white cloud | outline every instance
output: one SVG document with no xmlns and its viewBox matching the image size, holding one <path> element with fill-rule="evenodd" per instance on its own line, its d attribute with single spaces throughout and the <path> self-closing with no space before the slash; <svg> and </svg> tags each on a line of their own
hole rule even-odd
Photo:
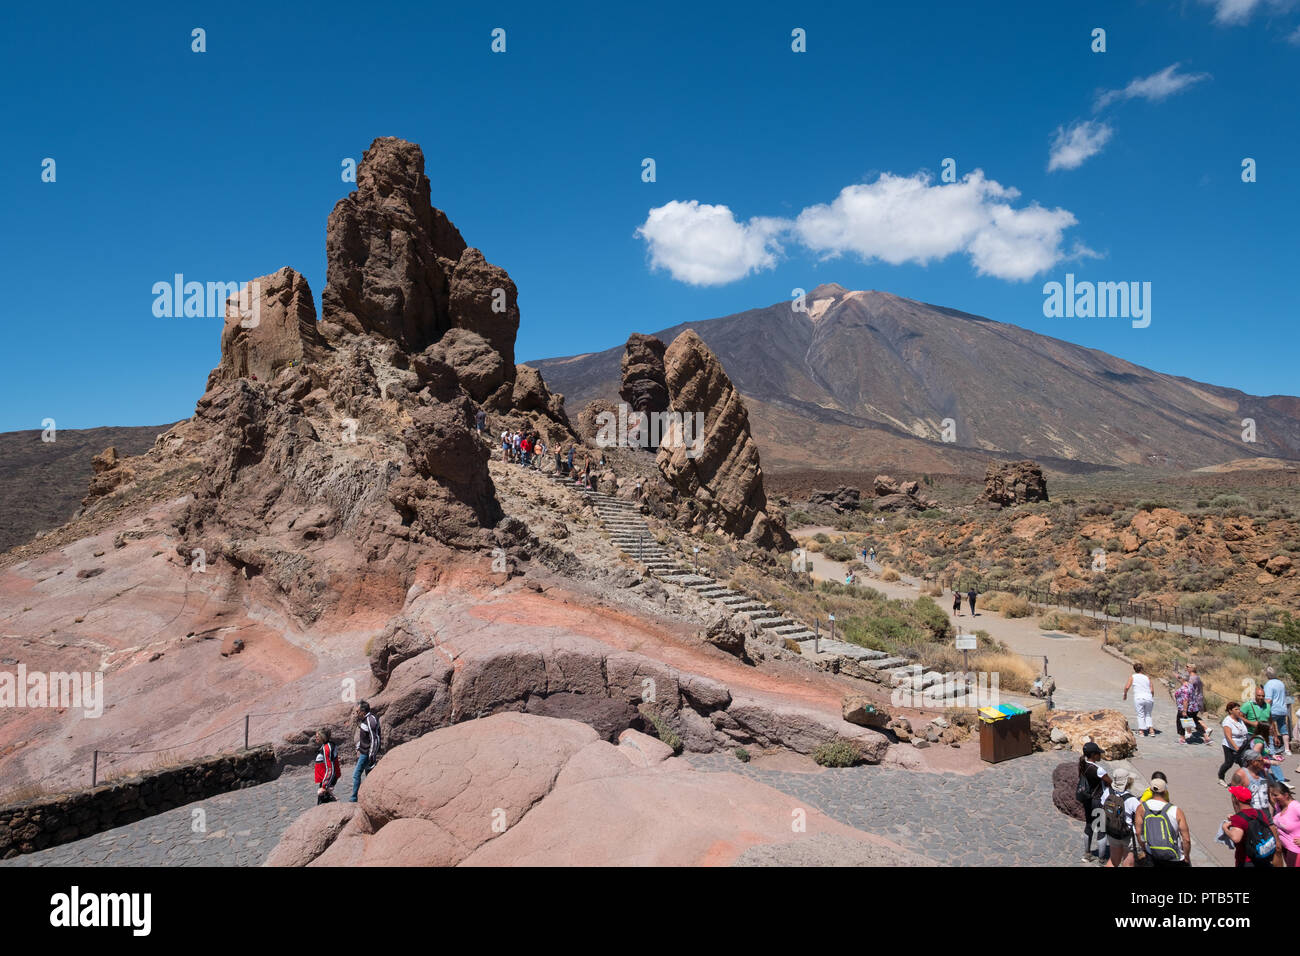
<svg viewBox="0 0 1300 956">
<path fill-rule="evenodd" d="M 1113 128 L 1107 123 L 1096 121 L 1077 121 L 1068 127 L 1058 127 L 1052 141 L 1049 157 L 1048 172 L 1058 169 L 1076 169 L 1088 159 L 1100 152 L 1113 135 Z"/>
<path fill-rule="evenodd" d="M 652 267 L 667 269 L 675 279 L 694 285 L 717 285 L 735 281 L 754 271 L 773 267 L 781 249 L 775 238 L 784 225 L 780 220 L 755 218 L 746 223 L 738 222 L 728 206 L 702 204 L 694 200 L 683 202 L 675 200 L 653 209 L 637 232 L 648 244 Z"/>
<path fill-rule="evenodd" d="M 1095 106 L 1097 111 L 1116 101 L 1139 98 L 1155 102 L 1160 101 L 1210 77 L 1207 73 L 1192 74 L 1178 73 L 1179 64 L 1175 63 L 1150 76 L 1135 79 L 1122 89 L 1106 91 L 1098 96 Z"/>
<path fill-rule="evenodd" d="M 874 182 L 845 187 L 832 202 L 807 207 L 793 221 L 759 217 L 740 224 L 727 207 L 675 201 L 652 210 L 637 233 L 648 242 L 652 266 L 667 269 L 677 280 L 699 285 L 722 284 L 775 265 L 784 234 L 825 258 L 851 253 L 868 262 L 927 264 L 957 254 L 967 254 L 978 273 L 1008 280 L 1027 280 L 1065 258 L 1061 248 L 1065 230 L 1078 223 L 1073 214 L 1063 209 L 1047 209 L 1034 203 L 1019 209 L 1012 206 L 1020 192 L 988 179 L 977 169 L 957 183 L 935 185 L 926 173 L 909 176 L 883 174 Z"/>
<path fill-rule="evenodd" d="M 1200 0 L 1204 4 L 1215 8 L 1214 21 L 1221 25 L 1230 26 L 1243 24 L 1250 20 L 1256 11 L 1266 7 L 1278 12 L 1287 11 L 1296 6 L 1296 0 Z"/>
</svg>

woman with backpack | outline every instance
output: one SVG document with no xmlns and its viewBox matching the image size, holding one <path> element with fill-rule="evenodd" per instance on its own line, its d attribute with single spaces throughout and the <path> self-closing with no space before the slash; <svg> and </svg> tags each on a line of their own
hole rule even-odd
<svg viewBox="0 0 1300 956">
<path fill-rule="evenodd" d="M 1118 769 L 1112 776 L 1112 782 L 1103 794 L 1100 806 L 1103 812 L 1104 826 L 1109 848 L 1109 857 L 1104 866 L 1113 867 L 1134 867 L 1135 847 L 1134 816 L 1140 800 L 1129 792 L 1133 777 L 1127 770 Z"/>
<path fill-rule="evenodd" d="M 334 802 L 333 788 L 341 773 L 337 752 L 334 744 L 330 743 L 330 731 L 326 728 L 321 728 L 315 736 L 315 740 L 320 748 L 315 759 L 314 779 L 318 787 L 317 804 Z"/>
<path fill-rule="evenodd" d="M 1094 820 L 1094 808 L 1100 808 L 1100 798 L 1103 790 L 1111 785 L 1111 779 L 1104 766 L 1100 763 L 1101 749 L 1095 742 L 1089 741 L 1084 744 L 1078 767 L 1079 775 L 1076 790 L 1076 797 L 1084 812 L 1085 852 L 1082 862 L 1091 863 L 1100 859 L 1101 851 L 1099 835 L 1102 831 L 1100 820 Z"/>
<path fill-rule="evenodd" d="M 1181 867 L 1190 866 L 1191 833 L 1184 812 L 1170 802 L 1165 780 L 1153 776 L 1149 788 L 1152 795 L 1140 803 L 1134 814 L 1134 828 L 1138 852 L 1151 867 Z"/>
<path fill-rule="evenodd" d="M 1246 787 L 1234 786 L 1229 788 L 1234 813 L 1222 823 L 1222 831 L 1235 846 L 1235 866 L 1239 868 L 1272 867 L 1279 845 L 1277 832 L 1269 813 L 1251 806 L 1252 793 Z"/>
</svg>

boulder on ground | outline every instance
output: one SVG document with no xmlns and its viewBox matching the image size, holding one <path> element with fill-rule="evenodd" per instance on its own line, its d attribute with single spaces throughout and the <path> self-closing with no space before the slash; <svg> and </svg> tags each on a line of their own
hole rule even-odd
<svg viewBox="0 0 1300 956">
<path fill-rule="evenodd" d="M 891 717 L 888 712 L 876 706 L 868 697 L 858 694 L 848 694 L 842 700 L 842 716 L 845 721 L 860 726 L 876 728 L 884 728 L 890 723 Z"/>
<path fill-rule="evenodd" d="M 985 487 L 978 500 L 1000 506 L 1012 506 L 1032 502 L 1049 501 L 1045 480 L 1041 466 L 1030 459 L 1011 462 L 991 462 L 986 473 Z"/>
<path fill-rule="evenodd" d="M 1102 750 L 1103 759 L 1109 760 L 1124 759 L 1133 754 L 1136 748 L 1136 740 L 1128 725 L 1127 717 L 1117 711 L 1105 709 L 1090 711 L 1072 711 L 1056 710 L 1049 713 L 1046 718 L 1048 731 L 1059 730 L 1065 735 L 1072 750 L 1082 752 L 1083 745 L 1090 740 L 1096 743 Z"/>
</svg>

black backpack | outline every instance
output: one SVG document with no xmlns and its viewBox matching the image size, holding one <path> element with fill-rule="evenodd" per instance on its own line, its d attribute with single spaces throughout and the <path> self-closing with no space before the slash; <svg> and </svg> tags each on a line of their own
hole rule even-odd
<svg viewBox="0 0 1300 956">
<path fill-rule="evenodd" d="M 1086 772 L 1080 771 L 1076 788 L 1076 799 L 1082 804 L 1091 804 L 1094 800 L 1097 792 L 1093 785 L 1089 780 Z"/>
<path fill-rule="evenodd" d="M 1249 818 L 1249 825 L 1243 837 L 1247 858 L 1257 866 L 1271 865 L 1278 844 L 1271 828 L 1271 819 L 1266 811 L 1256 809 L 1255 813 Z"/>
</svg>

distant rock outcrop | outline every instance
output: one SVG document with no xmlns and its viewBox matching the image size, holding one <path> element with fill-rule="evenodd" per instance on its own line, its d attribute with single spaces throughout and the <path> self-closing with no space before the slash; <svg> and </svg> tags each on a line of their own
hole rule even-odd
<svg viewBox="0 0 1300 956">
<path fill-rule="evenodd" d="M 874 499 L 871 506 L 877 511 L 924 510 L 938 507 L 938 502 L 920 493 L 920 484 L 915 481 L 899 482 L 890 475 L 877 475 L 873 483 Z"/>
<path fill-rule="evenodd" d="M 691 423 L 688 437 L 685 425 L 673 425 L 663 437 L 656 460 L 660 471 L 684 501 L 677 521 L 698 531 L 714 527 L 764 548 L 789 549 L 794 545 L 779 514 L 769 513 L 757 446 L 751 435 L 744 402 L 715 356 L 694 332 L 689 329 L 678 336 L 665 352 L 665 375 L 672 411 Z M 702 421 L 702 430 L 694 423 Z"/>
<path fill-rule="evenodd" d="M 834 491 L 814 490 L 809 495 L 809 505 L 826 505 L 841 513 L 848 511 L 857 511 L 860 507 L 861 492 L 858 488 L 841 485 Z"/>
<path fill-rule="evenodd" d="M 1027 459 L 1013 462 L 991 462 L 986 473 L 984 490 L 979 497 L 980 501 L 1000 506 L 1011 506 L 1031 502 L 1048 501 L 1046 482 L 1040 465 Z"/>
</svg>

